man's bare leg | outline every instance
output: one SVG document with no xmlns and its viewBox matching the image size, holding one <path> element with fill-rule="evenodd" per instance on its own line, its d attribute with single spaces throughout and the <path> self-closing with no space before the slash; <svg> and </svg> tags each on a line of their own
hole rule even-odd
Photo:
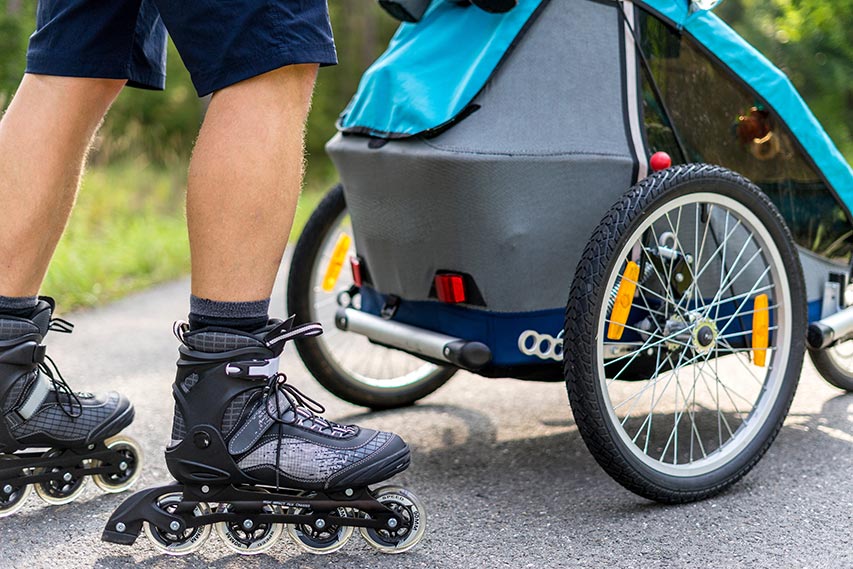
<svg viewBox="0 0 853 569">
<path fill-rule="evenodd" d="M 37 295 L 56 246 L 64 229 L 74 202 L 89 145 L 106 112 L 124 85 L 126 81 L 26 75 L 7 112 L 0 122 L 0 241 L 0 297 L 28 297 Z"/>
<path fill-rule="evenodd" d="M 269 300 L 288 238 L 302 182 L 305 124 L 318 65 L 297 65 L 283 68 L 240 83 L 220 91 L 213 96 L 192 160 L 190 170 L 187 208 L 192 257 L 192 288 L 194 296 L 214 301 L 237 302 Z"/>
</svg>

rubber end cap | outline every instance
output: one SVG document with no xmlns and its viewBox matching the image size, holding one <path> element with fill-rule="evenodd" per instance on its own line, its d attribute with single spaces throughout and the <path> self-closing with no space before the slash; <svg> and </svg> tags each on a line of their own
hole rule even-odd
<svg viewBox="0 0 853 569">
<path fill-rule="evenodd" d="M 462 340 L 449 343 L 445 348 L 445 357 L 455 365 L 464 369 L 476 371 L 491 362 L 492 358 L 491 350 L 485 344 L 478 342 L 468 342 Z"/>
<path fill-rule="evenodd" d="M 834 331 L 829 327 L 819 322 L 815 322 L 808 327 L 807 336 L 807 342 L 809 347 L 814 350 L 821 350 L 826 348 L 834 341 Z"/>
</svg>

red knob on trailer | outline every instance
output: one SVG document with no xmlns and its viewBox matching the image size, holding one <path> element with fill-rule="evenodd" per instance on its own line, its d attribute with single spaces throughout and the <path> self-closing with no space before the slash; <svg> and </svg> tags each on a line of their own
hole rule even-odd
<svg viewBox="0 0 853 569">
<path fill-rule="evenodd" d="M 651 168 L 656 172 L 670 168 L 672 165 L 672 159 L 668 153 L 664 152 L 657 152 L 651 156 L 650 163 Z"/>
</svg>

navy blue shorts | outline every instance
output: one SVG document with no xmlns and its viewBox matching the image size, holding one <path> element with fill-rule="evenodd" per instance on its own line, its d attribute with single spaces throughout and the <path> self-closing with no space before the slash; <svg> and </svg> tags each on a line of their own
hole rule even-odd
<svg viewBox="0 0 853 569">
<path fill-rule="evenodd" d="M 37 29 L 29 43 L 27 73 L 63 76 L 118 79 L 127 79 L 130 86 L 162 90 L 165 84 L 166 45 L 167 29 L 191 75 L 200 97 L 241 81 L 287 65 L 307 63 L 330 65 L 337 62 L 326 0 L 39 0 L 37 16 Z"/>
</svg>

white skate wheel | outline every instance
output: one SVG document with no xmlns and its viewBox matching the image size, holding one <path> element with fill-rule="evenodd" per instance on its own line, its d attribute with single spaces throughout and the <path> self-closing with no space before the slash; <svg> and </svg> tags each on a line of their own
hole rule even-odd
<svg viewBox="0 0 853 569">
<path fill-rule="evenodd" d="M 383 553 L 394 554 L 406 552 L 417 545 L 424 536 L 426 527 L 426 513 L 424 505 L 412 492 L 400 487 L 389 486 L 378 489 L 374 493 L 375 499 L 393 511 L 401 521 L 393 528 L 361 528 L 361 535 L 370 546 Z"/>
</svg>

